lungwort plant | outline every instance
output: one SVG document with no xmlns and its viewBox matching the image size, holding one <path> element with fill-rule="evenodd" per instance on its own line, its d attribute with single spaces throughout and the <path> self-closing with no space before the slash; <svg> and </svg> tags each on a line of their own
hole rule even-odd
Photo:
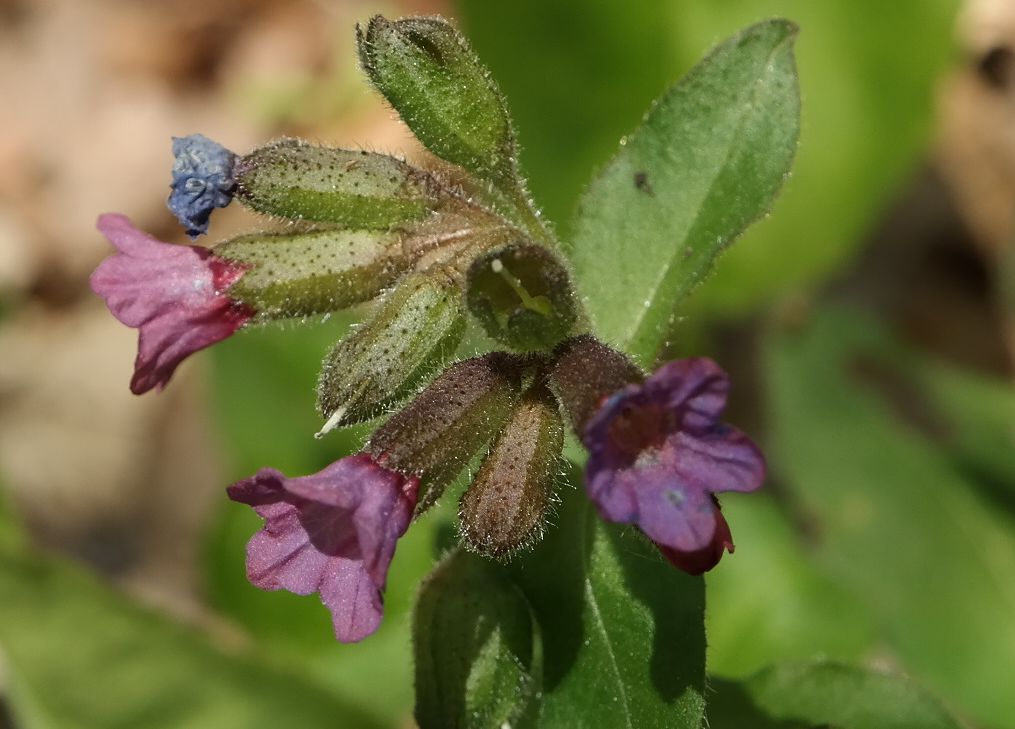
<svg viewBox="0 0 1015 729">
<path fill-rule="evenodd" d="M 287 475 L 268 467 L 228 488 L 229 498 L 252 507 L 265 522 L 246 547 L 247 578 L 261 589 L 320 595 L 340 642 L 363 641 L 381 625 L 387 572 L 401 536 L 466 473 L 458 507 L 458 541 L 420 588 L 414 618 L 417 720 L 422 727 L 699 727 L 706 711 L 703 574 L 734 549 L 733 530 L 722 514 L 718 494 L 762 487 L 766 462 L 754 442 L 721 418 L 731 382 L 710 358 L 656 361 L 680 305 L 744 228 L 767 212 L 790 168 L 797 142 L 799 105 L 793 50 L 796 26 L 780 19 L 757 24 L 722 44 L 658 100 L 583 195 L 572 240 L 559 241 L 527 192 L 506 100 L 463 36 L 441 18 L 376 18 L 356 31 L 361 66 L 371 82 L 434 157 L 419 165 L 375 152 L 330 148 L 284 138 L 240 155 L 198 134 L 175 139 L 170 208 L 193 239 L 207 232 L 213 209 L 237 202 L 266 217 L 265 228 L 206 247 L 165 244 L 137 230 L 124 215 L 102 215 L 98 226 L 118 250 L 92 274 L 92 286 L 120 321 L 140 331 L 132 391 L 162 389 L 184 358 L 245 328 L 280 320 L 313 323 L 313 317 L 373 301 L 366 320 L 325 354 L 316 392 L 322 437 L 344 426 L 375 420 L 379 423 L 360 451 L 310 475 Z M 479 327 L 497 349 L 459 356 L 470 327 Z M 570 432 L 585 449 L 584 475 L 562 456 Z"/>
</svg>

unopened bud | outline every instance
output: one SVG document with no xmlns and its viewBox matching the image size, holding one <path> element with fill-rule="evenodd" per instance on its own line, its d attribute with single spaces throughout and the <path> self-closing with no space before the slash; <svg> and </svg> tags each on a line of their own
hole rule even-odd
<svg viewBox="0 0 1015 729">
<path fill-rule="evenodd" d="M 445 20 L 438 17 L 418 17 L 390 21 L 378 15 L 373 17 L 365 29 L 357 29 L 361 64 L 372 82 L 397 111 L 421 142 L 438 156 L 461 167 L 483 179 L 498 181 L 509 180 L 514 174 L 515 141 L 503 95 L 464 37 Z"/>
<path fill-rule="evenodd" d="M 525 351 L 551 349 L 571 332 L 577 317 L 577 305 L 566 268 L 548 248 L 530 243 L 518 242 L 486 252 L 477 258 L 470 267 L 467 279 L 467 300 L 470 310 L 490 336 L 518 350 Z"/>
<path fill-rule="evenodd" d="M 394 415 L 374 433 L 368 446 L 368 452 L 391 468 L 420 476 L 422 480 L 418 512 L 434 502 L 445 486 L 465 468 L 471 458 L 501 430 L 520 394 L 524 364 L 519 357 L 499 352 L 458 362 L 447 369 L 405 408 Z"/>
<path fill-rule="evenodd" d="M 284 218 L 337 224 L 353 228 L 386 229 L 399 223 L 424 217 L 437 203 L 436 185 L 429 175 L 393 157 L 374 153 L 315 146 L 299 140 L 286 139 L 260 148 L 238 159 L 235 167 L 236 197 L 254 210 Z"/>
<path fill-rule="evenodd" d="M 294 317 L 339 310 L 375 298 L 409 266 L 409 259 L 402 254 L 400 233 L 390 232 L 327 229 L 293 234 L 254 234 L 237 237 L 213 248 L 215 256 L 242 264 L 245 270 L 243 277 L 229 290 L 232 297 L 249 305 L 263 318 Z"/>
<path fill-rule="evenodd" d="M 515 407 L 510 419 L 498 437 L 475 478 L 461 499 L 459 516 L 463 537 L 470 548 L 490 557 L 505 557 L 527 546 L 540 538 L 552 500 L 554 481 L 559 469 L 564 430 L 558 406 L 552 394 L 541 384 L 528 391 Z"/>
<path fill-rule="evenodd" d="M 547 379 L 548 384 L 570 418 L 575 432 L 581 437 L 589 420 L 606 398 L 628 385 L 643 382 L 644 374 L 627 356 L 607 346 L 591 335 L 581 335 L 562 342 L 555 351 Z"/>
<path fill-rule="evenodd" d="M 194 238 L 207 232 L 210 215 L 214 209 L 227 206 L 232 198 L 235 185 L 233 173 L 236 157 L 230 150 L 200 134 L 193 134 L 185 137 L 173 138 L 172 143 L 174 162 L 172 173 L 171 193 L 167 203 L 170 210 L 184 226 L 189 236 Z"/>
<path fill-rule="evenodd" d="M 408 395 L 418 383 L 455 350 L 464 330 L 464 318 L 460 289 L 454 281 L 438 272 L 413 274 L 403 281 L 384 299 L 375 315 L 334 347 L 325 359 L 318 386 L 318 408 L 326 423 L 319 436 L 339 425 L 359 422 L 379 415 L 385 406 Z"/>
</svg>

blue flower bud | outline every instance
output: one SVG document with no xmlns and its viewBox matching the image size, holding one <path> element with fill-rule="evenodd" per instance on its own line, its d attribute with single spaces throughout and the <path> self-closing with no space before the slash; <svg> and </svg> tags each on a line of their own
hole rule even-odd
<svg viewBox="0 0 1015 729">
<path fill-rule="evenodd" d="M 185 228 L 187 233 L 192 239 L 207 232 L 209 217 L 214 208 L 227 206 L 232 199 L 235 185 L 233 170 L 236 156 L 226 148 L 200 134 L 192 134 L 187 137 L 173 137 L 173 152 L 175 159 L 172 172 L 171 193 L 167 202 L 168 207 Z"/>
</svg>

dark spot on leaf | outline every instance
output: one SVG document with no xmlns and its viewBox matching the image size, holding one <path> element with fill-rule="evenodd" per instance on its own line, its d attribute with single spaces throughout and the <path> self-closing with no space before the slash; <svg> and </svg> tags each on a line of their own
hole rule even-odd
<svg viewBox="0 0 1015 729">
<path fill-rule="evenodd" d="M 654 196 L 654 191 L 649 182 L 647 172 L 639 171 L 634 174 L 634 184 L 637 189 L 649 195 Z"/>
</svg>

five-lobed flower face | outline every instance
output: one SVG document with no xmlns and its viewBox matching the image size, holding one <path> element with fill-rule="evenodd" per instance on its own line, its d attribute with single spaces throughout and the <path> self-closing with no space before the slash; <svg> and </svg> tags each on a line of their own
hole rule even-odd
<svg viewBox="0 0 1015 729">
<path fill-rule="evenodd" d="M 226 292 L 245 272 L 241 265 L 219 258 L 205 247 L 170 244 L 160 241 L 135 228 L 126 216 L 115 214 L 105 214 L 99 217 L 98 228 L 117 249 L 117 253 L 103 261 L 90 276 L 92 290 L 104 299 L 113 315 L 124 324 L 139 330 L 139 343 L 131 389 L 136 394 L 164 387 L 179 364 L 189 355 L 230 336 L 254 316 L 255 312 L 248 306 L 231 299 Z"/>
<path fill-rule="evenodd" d="M 264 528 L 253 536 L 247 545 L 247 575 L 251 583 L 264 590 L 286 590 L 303 596 L 317 592 L 331 614 L 336 637 L 343 642 L 357 642 L 376 631 L 383 613 L 383 590 L 396 543 L 408 528 L 416 502 L 419 479 L 389 469 L 366 453 L 343 458 L 311 477 L 287 478 L 276 469 L 264 468 L 252 477 L 227 488 L 231 499 L 251 506 L 265 521 Z"/>
<path fill-rule="evenodd" d="M 608 397 L 586 425 L 582 440 L 590 452 L 586 470 L 586 490 L 605 520 L 636 524 L 677 567 L 696 575 L 713 568 L 725 550 L 733 551 L 732 537 L 713 494 L 728 491 L 750 492 L 760 487 L 766 474 L 763 454 L 745 434 L 719 421 L 729 390 L 729 378 L 711 359 L 697 358 L 668 362 L 641 384 L 631 384 Z"/>
</svg>

